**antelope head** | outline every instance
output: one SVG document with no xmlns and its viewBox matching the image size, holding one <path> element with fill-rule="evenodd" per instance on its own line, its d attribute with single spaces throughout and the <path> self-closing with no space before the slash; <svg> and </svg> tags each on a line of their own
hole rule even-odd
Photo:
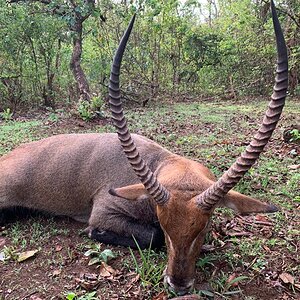
<svg viewBox="0 0 300 300">
<path fill-rule="evenodd" d="M 164 232 L 168 253 L 168 261 L 165 273 L 165 281 L 171 289 L 180 294 L 185 294 L 193 287 L 195 271 L 195 262 L 200 252 L 212 213 L 217 206 L 227 206 L 241 213 L 262 212 L 273 212 L 277 210 L 274 206 L 230 190 L 234 187 L 255 162 L 270 138 L 280 117 L 285 101 L 288 84 L 288 66 L 287 51 L 282 31 L 277 16 L 274 4 L 271 0 L 272 17 L 274 26 L 278 56 L 277 71 L 273 93 L 262 123 L 249 145 L 232 166 L 216 181 L 210 171 L 199 163 L 181 157 L 175 158 L 173 162 L 166 162 L 153 173 L 145 163 L 139 153 L 128 130 L 126 120 L 123 114 L 119 84 L 120 67 L 124 51 L 135 20 L 134 15 L 119 45 L 114 58 L 111 72 L 109 89 L 110 99 L 110 106 L 120 142 L 130 164 L 142 183 L 113 190 L 115 195 L 132 200 L 146 198 L 155 202 L 158 219 Z"/>
</svg>

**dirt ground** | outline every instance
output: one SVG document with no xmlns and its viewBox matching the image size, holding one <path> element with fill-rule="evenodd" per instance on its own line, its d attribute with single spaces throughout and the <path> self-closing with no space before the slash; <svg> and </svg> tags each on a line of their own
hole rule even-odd
<svg viewBox="0 0 300 300">
<path fill-rule="evenodd" d="M 85 255 L 86 251 L 92 248 L 95 243 L 79 233 L 84 229 L 85 225 L 63 217 L 54 217 L 37 215 L 29 216 L 26 211 L 25 216 L 17 213 L 17 219 L 0 227 L 0 300 L 79 299 L 141 299 L 164 300 L 176 297 L 165 290 L 162 281 L 146 283 L 134 264 L 134 259 L 129 249 L 100 244 L 101 251 L 109 248 L 116 257 L 106 263 L 100 262 L 94 265 L 88 265 L 91 257 Z M 286 204 L 278 215 L 236 216 L 227 211 L 217 211 L 214 217 L 211 232 L 207 239 L 197 265 L 195 292 L 198 296 L 183 299 L 245 299 L 249 300 L 262 299 L 300 299 L 299 256 L 299 204 L 286 199 Z M 66 132 L 83 132 L 94 131 L 100 127 L 109 126 L 109 120 L 98 120 L 88 123 L 73 117 L 62 117 L 54 122 L 50 117 L 39 119 L 40 112 L 17 116 L 19 123 L 38 119 L 42 125 L 34 129 L 32 134 L 41 137 Z M 148 136 L 157 134 L 164 135 L 168 134 L 167 126 L 173 126 L 173 130 L 184 136 L 198 130 L 194 125 L 178 119 L 182 124 L 177 125 L 174 118 L 171 125 L 162 123 L 151 132 L 139 132 Z M 278 133 L 269 146 L 267 157 L 276 155 L 284 157 L 293 151 L 300 153 L 298 144 L 284 142 Z M 161 253 L 151 253 L 151 263 L 158 267 L 166 262 L 166 254 L 164 249 Z M 288 163 L 298 172 L 299 157 L 292 156 Z M 263 191 L 262 183 L 253 182 L 252 189 L 258 193 Z M 134 256 L 141 265 L 143 259 L 138 251 L 133 251 Z M 21 253 L 26 251 L 36 251 L 25 255 L 24 261 L 18 262 Z M 179 146 L 170 139 L 169 149 L 174 150 Z M 274 178 L 276 184 L 284 185 L 283 178 Z M 231 122 L 249 122 L 241 117 Z M 207 122 L 207 128 L 214 127 L 213 123 Z M 291 119 L 285 118 L 285 123 L 290 124 Z M 188 155 L 196 155 L 187 148 Z M 248 135 L 248 130 L 246 126 L 244 134 Z M 225 139 L 217 142 L 226 144 Z M 234 125 L 243 130 L 244 126 Z M 215 159 L 207 157 L 209 162 Z M 250 124 L 253 118 L 250 113 Z M 225 157 L 232 155 L 228 152 Z"/>
</svg>

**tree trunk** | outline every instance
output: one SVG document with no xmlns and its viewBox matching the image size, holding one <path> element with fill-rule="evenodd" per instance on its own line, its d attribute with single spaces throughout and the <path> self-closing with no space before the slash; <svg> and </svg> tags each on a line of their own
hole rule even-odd
<svg viewBox="0 0 300 300">
<path fill-rule="evenodd" d="M 89 101 L 91 97 L 90 94 L 89 84 L 87 80 L 84 72 L 81 66 L 82 44 L 82 26 L 83 20 L 79 19 L 77 19 L 77 24 L 74 26 L 73 49 L 72 55 L 70 63 L 70 67 L 73 73 L 76 82 L 80 97 L 80 100 Z"/>
</svg>

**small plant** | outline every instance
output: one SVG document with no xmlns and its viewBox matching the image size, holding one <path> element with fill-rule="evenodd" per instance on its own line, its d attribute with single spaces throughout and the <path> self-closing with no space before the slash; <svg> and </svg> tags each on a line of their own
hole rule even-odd
<svg viewBox="0 0 300 300">
<path fill-rule="evenodd" d="M 232 276 L 227 277 L 227 275 L 222 272 L 221 275 L 215 282 L 217 285 L 217 291 L 213 292 L 217 295 L 225 299 L 226 299 L 227 296 L 231 296 L 236 294 L 240 294 L 241 290 L 238 288 L 236 288 L 238 284 L 239 283 L 244 280 L 248 279 L 248 277 L 246 276 L 230 277 Z"/>
<path fill-rule="evenodd" d="M 91 98 L 90 102 L 84 101 L 80 101 L 77 107 L 78 112 L 81 118 L 85 121 L 89 121 L 96 117 L 97 116 L 103 117 L 103 113 L 102 108 L 104 104 L 104 102 L 101 97 L 95 96 Z"/>
<path fill-rule="evenodd" d="M 95 114 L 96 114 L 101 117 L 103 117 L 103 109 L 102 111 L 104 104 L 104 102 L 102 98 L 98 96 L 95 96 L 91 98 L 91 107 Z"/>
<path fill-rule="evenodd" d="M 86 101 L 80 101 L 77 107 L 78 112 L 81 118 L 85 121 L 89 121 L 95 117 L 93 116 L 95 116 L 90 103 Z"/>
<path fill-rule="evenodd" d="M 290 129 L 290 133 L 289 131 L 291 137 L 290 140 L 290 142 L 299 142 L 300 140 L 300 131 L 297 129 L 292 129 L 291 131 Z"/>
<path fill-rule="evenodd" d="M 64 299 L 69 300 L 95 300 L 100 299 L 97 296 L 97 292 L 95 291 L 93 292 L 92 292 L 79 296 L 77 295 L 73 292 L 69 292 L 66 294 L 66 298 Z"/>
<path fill-rule="evenodd" d="M 259 273 L 264 269 L 265 269 L 268 263 L 265 259 L 261 258 L 258 258 L 253 264 L 251 267 L 253 270 Z"/>
<path fill-rule="evenodd" d="M 216 257 L 208 255 L 207 255 L 202 258 L 198 259 L 197 264 L 196 262 L 196 267 L 198 267 L 203 271 L 205 271 L 208 266 L 214 266 L 213 262 L 216 260 Z"/>
<path fill-rule="evenodd" d="M 58 122 L 59 118 L 59 115 L 55 113 L 51 113 L 48 118 L 49 120 L 50 121 L 55 123 Z"/>
<path fill-rule="evenodd" d="M 12 120 L 13 112 L 11 112 L 10 108 L 6 108 L 1 114 L 0 112 L 1 119 L 2 117 L 5 121 L 9 121 Z"/>
<path fill-rule="evenodd" d="M 104 262 L 106 263 L 111 259 L 116 257 L 114 253 L 109 249 L 101 250 L 101 244 L 93 244 L 89 250 L 84 253 L 85 257 L 86 256 L 92 257 L 91 258 L 88 264 L 88 265 L 99 264 L 102 262 Z"/>
<path fill-rule="evenodd" d="M 10 246 L 11 247 L 4 246 L 3 250 L 0 254 L 2 262 L 3 261 L 14 260 L 15 262 L 18 258 L 18 255 L 14 247 Z"/>
<path fill-rule="evenodd" d="M 158 287 L 161 282 L 162 277 L 165 266 L 165 264 L 161 262 L 157 263 L 157 254 L 151 248 L 151 243 L 148 249 L 142 250 L 138 244 L 134 237 L 133 237 L 137 246 L 141 261 L 141 266 L 139 263 L 137 258 L 133 252 L 131 248 L 129 248 L 130 253 L 132 257 L 135 267 L 136 271 L 139 275 L 141 280 L 144 287 L 148 287 L 150 286 L 154 289 Z"/>
</svg>

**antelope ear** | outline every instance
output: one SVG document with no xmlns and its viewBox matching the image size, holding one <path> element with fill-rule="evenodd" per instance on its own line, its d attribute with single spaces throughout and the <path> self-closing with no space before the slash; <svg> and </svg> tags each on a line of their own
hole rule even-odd
<svg viewBox="0 0 300 300">
<path fill-rule="evenodd" d="M 259 213 L 273 213 L 279 210 L 278 209 L 278 208 L 272 204 L 262 202 L 259 200 L 250 197 L 239 193 L 234 191 L 230 191 L 219 204 L 219 206 L 223 207 L 227 207 L 232 209 L 238 213 L 240 214 Z"/>
<path fill-rule="evenodd" d="M 133 184 L 135 185 L 131 185 L 119 188 L 111 189 L 109 190 L 109 194 L 119 197 L 124 198 L 128 200 L 148 200 L 150 197 L 149 193 L 148 193 L 143 184 Z"/>
</svg>

